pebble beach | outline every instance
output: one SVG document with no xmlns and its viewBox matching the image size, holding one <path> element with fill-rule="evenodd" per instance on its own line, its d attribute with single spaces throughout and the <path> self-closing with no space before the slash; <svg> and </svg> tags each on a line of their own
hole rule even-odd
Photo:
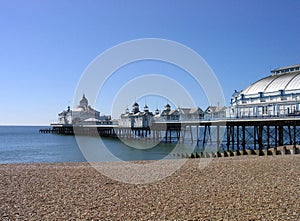
<svg viewBox="0 0 300 221">
<path fill-rule="evenodd" d="M 27 164 L 0 164 L 0 220 L 300 220 L 300 154 L 297 155 L 271 156 L 244 156 L 212 159 L 205 167 L 201 168 L 201 159 L 190 159 L 181 167 L 168 177 L 159 181 L 146 184 L 128 184 L 108 178 L 100 173 L 88 163 L 49 163 Z M 164 164 L 171 164 L 173 160 L 163 160 Z"/>
</svg>

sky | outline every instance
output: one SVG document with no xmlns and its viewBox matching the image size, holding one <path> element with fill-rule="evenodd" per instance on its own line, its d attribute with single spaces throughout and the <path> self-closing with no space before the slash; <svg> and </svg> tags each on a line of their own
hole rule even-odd
<svg viewBox="0 0 300 221">
<path fill-rule="evenodd" d="M 300 15 L 300 1 L 296 0 L 228 0 L 224 1 L 218 0 L 153 0 L 149 1 L 139 0 L 116 1 L 112 0 L 14 0 L 0 0 L 0 91 L 1 95 L 0 118 L 0 125 L 48 125 L 57 119 L 57 115 L 69 105 L 73 107 L 74 94 L 85 70 L 95 58 L 111 48 L 124 42 L 146 38 L 155 38 L 171 40 L 186 46 L 200 55 L 214 72 L 223 91 L 227 107 L 234 90 L 242 90 L 254 82 L 268 75 L 271 69 L 300 63 Z M 141 61 L 128 64 L 111 74 L 100 91 L 95 106 L 102 114 L 112 114 L 113 101 L 118 101 L 118 94 L 122 93 L 122 88 L 144 74 L 159 74 L 176 81 L 192 95 L 195 105 L 205 109 L 210 104 L 203 90 L 187 72 L 169 63 L 157 61 Z M 152 111 L 157 108 L 162 109 L 166 102 L 173 103 L 166 97 L 134 95 L 135 88 L 131 88 L 130 100 L 123 99 L 114 116 L 122 112 L 122 108 L 130 107 L 136 99 L 142 107 L 146 103 Z M 184 106 L 184 102 L 175 104 L 173 106 Z"/>
</svg>

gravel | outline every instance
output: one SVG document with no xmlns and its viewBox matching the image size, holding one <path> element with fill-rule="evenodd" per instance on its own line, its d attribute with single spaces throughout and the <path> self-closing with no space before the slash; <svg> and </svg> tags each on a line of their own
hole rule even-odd
<svg viewBox="0 0 300 221">
<path fill-rule="evenodd" d="M 151 220 L 300 220 L 300 155 L 286 155 L 284 156 L 245 156 L 225 158 L 215 158 L 206 166 L 201 165 L 203 159 L 190 159 L 180 168 L 171 175 L 159 181 L 146 184 L 130 184 L 113 180 L 101 174 L 88 163 L 14 164 L 0 164 L 0 220 Z M 164 164 L 172 164 L 173 160 L 163 160 Z M 114 165 L 119 165 L 115 161 Z"/>
</svg>

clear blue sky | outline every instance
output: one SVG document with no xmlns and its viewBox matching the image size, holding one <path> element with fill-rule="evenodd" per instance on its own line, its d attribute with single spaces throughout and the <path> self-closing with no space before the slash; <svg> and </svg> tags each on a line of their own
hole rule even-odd
<svg viewBox="0 0 300 221">
<path fill-rule="evenodd" d="M 203 1 L 153 0 L 149 1 L 137 0 L 118 1 L 110 0 L 25 0 L 0 0 L 0 90 L 1 94 L 0 125 L 6 124 L 48 124 L 57 117 L 57 113 L 65 109 L 68 104 L 72 105 L 73 95 L 81 75 L 88 64 L 98 55 L 104 51 L 122 42 L 140 38 L 162 38 L 179 42 L 193 49 L 205 59 L 214 71 L 223 89 L 227 104 L 229 104 L 230 98 L 234 89 L 242 90 L 251 83 L 267 75 L 271 69 L 286 65 L 300 63 L 300 15 L 300 0 L 264 0 L 233 0 L 219 1 L 211 0 Z M 96 104 L 96 108 L 104 114 L 109 114 L 110 109 L 106 104 L 107 100 Z M 183 84 L 189 84 L 189 78 L 180 78 L 180 70 L 174 74 Z M 107 90 L 113 94 L 119 86 L 112 83 Z M 115 80 L 122 82 L 129 80 L 120 76 L 115 75 Z M 205 102 L 201 103 L 205 98 L 199 98 L 199 105 L 204 109 Z M 142 65 L 138 65 L 138 71 L 145 72 Z M 128 67 L 128 71 L 134 72 L 135 68 Z M 159 64 L 155 70 L 161 70 Z M 127 104 L 131 107 L 131 101 Z"/>
</svg>

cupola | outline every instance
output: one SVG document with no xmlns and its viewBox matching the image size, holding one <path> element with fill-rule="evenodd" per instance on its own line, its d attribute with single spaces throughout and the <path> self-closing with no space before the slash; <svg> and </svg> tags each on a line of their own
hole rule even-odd
<svg viewBox="0 0 300 221">
<path fill-rule="evenodd" d="M 139 104 L 136 102 L 135 102 L 132 107 L 132 112 L 135 114 L 139 112 Z"/>
</svg>

